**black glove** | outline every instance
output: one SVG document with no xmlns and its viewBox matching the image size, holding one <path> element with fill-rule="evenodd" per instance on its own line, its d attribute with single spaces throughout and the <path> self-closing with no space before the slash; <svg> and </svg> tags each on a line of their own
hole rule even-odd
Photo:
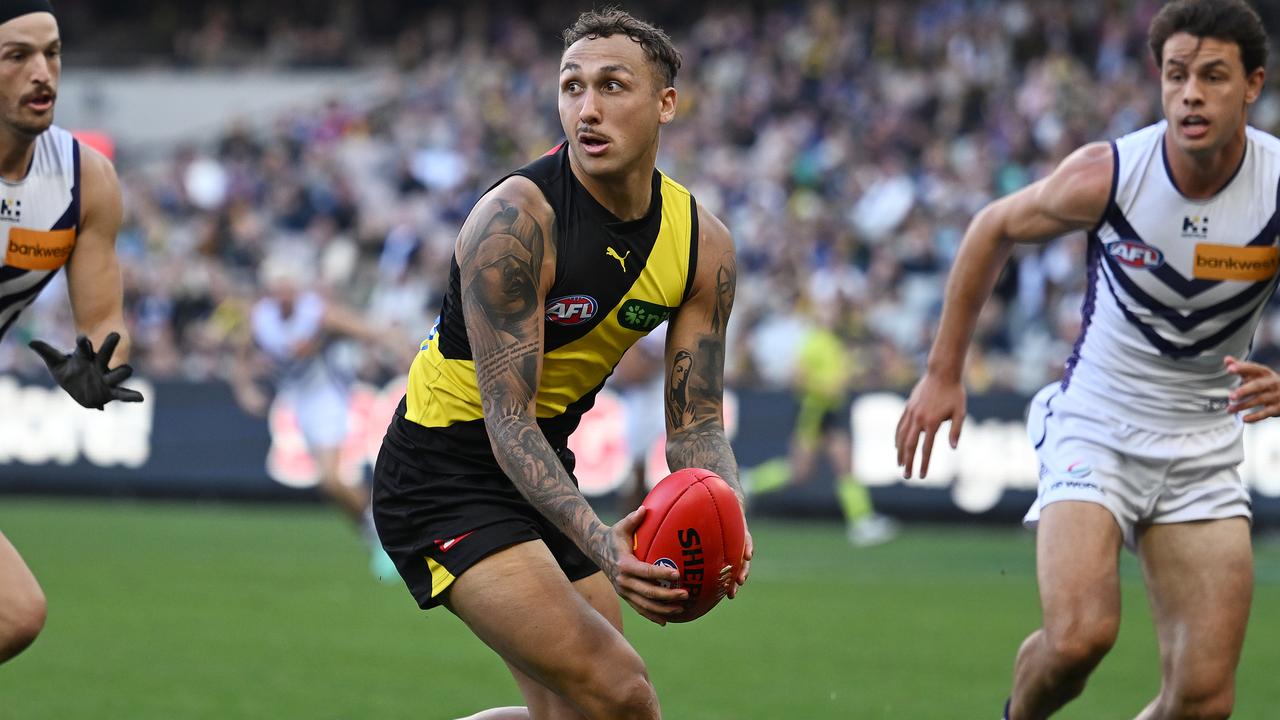
<svg viewBox="0 0 1280 720">
<path fill-rule="evenodd" d="M 106 403 L 116 399 L 125 402 L 141 402 L 143 397 L 139 392 L 118 386 L 132 375 L 132 368 L 125 364 L 109 370 L 108 364 L 120 339 L 119 333 L 112 332 L 105 338 L 100 351 L 95 353 L 89 339 L 83 335 L 78 337 L 75 351 L 71 354 L 64 354 L 38 339 L 28 344 L 46 363 L 53 377 L 64 390 L 83 407 L 102 410 Z"/>
</svg>

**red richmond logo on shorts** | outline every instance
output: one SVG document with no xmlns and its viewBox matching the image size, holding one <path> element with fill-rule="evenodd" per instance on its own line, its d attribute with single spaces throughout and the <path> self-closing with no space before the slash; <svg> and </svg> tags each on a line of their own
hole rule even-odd
<svg viewBox="0 0 1280 720">
<path fill-rule="evenodd" d="M 468 531 L 468 532 L 453 538 L 446 540 L 436 540 L 435 543 L 437 545 L 441 552 L 447 552 L 456 545 L 475 531 Z"/>
</svg>

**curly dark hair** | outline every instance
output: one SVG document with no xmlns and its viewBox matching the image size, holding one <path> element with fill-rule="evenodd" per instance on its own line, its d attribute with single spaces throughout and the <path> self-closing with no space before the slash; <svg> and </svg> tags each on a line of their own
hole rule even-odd
<svg viewBox="0 0 1280 720">
<path fill-rule="evenodd" d="M 672 87 L 683 58 L 665 31 L 637 18 L 615 6 L 610 6 L 599 10 L 592 10 L 582 13 L 573 24 L 563 32 L 565 49 L 582 38 L 605 38 L 618 34 L 624 35 L 641 45 L 647 58 L 654 66 L 664 83 L 663 87 Z"/>
<path fill-rule="evenodd" d="M 1267 65 L 1268 39 L 1262 22 L 1256 11 L 1245 0 L 1174 0 L 1163 7 L 1153 19 L 1148 32 L 1149 45 L 1157 66 L 1162 68 L 1164 43 L 1174 34 L 1185 32 L 1197 38 L 1212 38 L 1238 44 L 1247 75 Z"/>
</svg>

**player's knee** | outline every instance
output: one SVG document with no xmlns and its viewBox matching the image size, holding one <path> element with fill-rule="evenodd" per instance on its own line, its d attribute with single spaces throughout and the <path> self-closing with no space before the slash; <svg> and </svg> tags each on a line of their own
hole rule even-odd
<svg viewBox="0 0 1280 720">
<path fill-rule="evenodd" d="M 1174 694 L 1169 700 L 1170 709 L 1165 716 L 1181 720 L 1221 720 L 1230 717 L 1234 706 L 1234 687 L 1213 687 L 1187 688 Z"/>
<path fill-rule="evenodd" d="M 601 718 L 633 720 L 656 720 L 658 716 L 658 704 L 655 690 L 646 672 L 642 668 L 640 672 L 629 673 L 611 686 L 606 693 L 606 712 Z"/>
<path fill-rule="evenodd" d="M 1047 639 L 1049 653 L 1061 671 L 1074 674 L 1087 673 L 1097 666 L 1114 645 L 1118 632 L 1118 626 L 1114 623 L 1106 620 L 1085 624 L 1074 624 L 1069 628 L 1048 634 Z"/>
<path fill-rule="evenodd" d="M 14 656 L 32 644 L 43 628 L 47 617 L 47 604 L 43 593 L 38 586 L 34 585 L 16 596 L 7 599 L 8 606 L 3 614 L 4 622 L 0 630 L 0 660 Z"/>
<path fill-rule="evenodd" d="M 574 693 L 586 702 L 578 702 L 581 706 L 593 708 L 589 714 L 594 717 L 623 720 L 649 720 L 658 718 L 658 703 L 655 691 L 643 661 L 635 651 L 619 636 L 615 645 L 610 652 L 602 653 L 593 659 L 589 671 L 579 676 Z"/>
<path fill-rule="evenodd" d="M 322 467 L 319 473 L 319 483 L 322 491 L 330 495 L 334 495 L 339 493 L 345 489 L 345 484 L 340 475 L 336 470 Z"/>
</svg>

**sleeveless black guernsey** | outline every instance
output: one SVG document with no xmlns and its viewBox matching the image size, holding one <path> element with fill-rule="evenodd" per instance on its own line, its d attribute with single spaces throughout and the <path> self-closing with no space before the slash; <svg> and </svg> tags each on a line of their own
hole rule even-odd
<svg viewBox="0 0 1280 720">
<path fill-rule="evenodd" d="M 643 218 L 623 222 L 603 207 L 573 176 L 565 144 L 512 174 L 530 179 L 539 187 L 555 214 L 556 273 L 545 304 L 543 366 L 536 402 L 537 421 L 548 441 L 571 471 L 573 459 L 567 448 L 568 439 L 628 347 L 666 320 L 688 296 L 696 266 L 697 212 L 695 200 L 687 190 L 655 169 L 651 206 Z M 411 366 L 408 389 L 389 428 L 383 447 L 400 461 L 429 472 L 449 474 L 501 473 L 486 431 L 469 340 L 463 318 L 459 268 L 455 257 L 451 262 L 449 282 L 439 319 Z"/>
</svg>

